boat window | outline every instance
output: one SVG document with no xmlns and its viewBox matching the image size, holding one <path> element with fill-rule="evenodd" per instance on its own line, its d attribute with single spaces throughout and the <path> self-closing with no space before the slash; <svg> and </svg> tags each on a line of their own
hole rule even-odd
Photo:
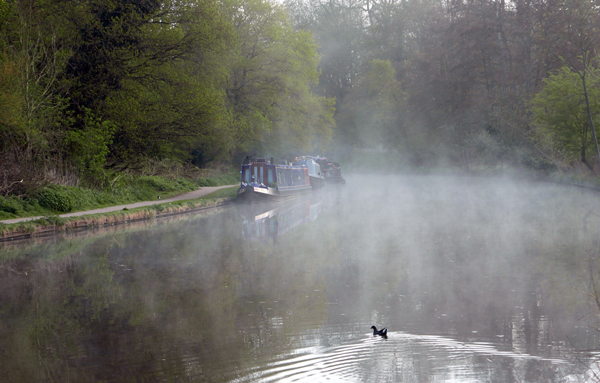
<svg viewBox="0 0 600 383">
<path fill-rule="evenodd" d="M 244 181 L 245 183 L 249 183 L 250 181 L 250 168 L 246 167 L 245 169 L 244 167 Z"/>
<path fill-rule="evenodd" d="M 260 168 L 260 183 L 264 183 L 264 168 L 262 165 Z"/>
<path fill-rule="evenodd" d="M 258 168 L 257 166 L 253 166 L 253 168 L 254 182 L 258 182 Z"/>
<path fill-rule="evenodd" d="M 267 170 L 268 176 L 268 183 L 269 185 L 273 183 L 274 182 L 273 175 L 273 169 L 269 169 Z"/>
</svg>

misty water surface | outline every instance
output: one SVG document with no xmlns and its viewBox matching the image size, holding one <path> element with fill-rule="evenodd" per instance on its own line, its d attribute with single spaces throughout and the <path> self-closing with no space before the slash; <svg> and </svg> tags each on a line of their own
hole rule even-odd
<svg viewBox="0 0 600 383">
<path fill-rule="evenodd" d="M 349 176 L 347 187 L 277 206 L 233 207 L 206 217 L 190 217 L 141 229 L 126 229 L 113 234 L 0 250 L 0 361 L 6 382 L 274 382 L 278 381 L 399 382 L 535 382 L 594 381 L 599 309 L 594 299 L 600 220 L 600 194 L 544 183 L 519 183 L 489 178 Z M 388 338 L 374 337 L 368 328 L 372 325 L 388 327 Z"/>
</svg>

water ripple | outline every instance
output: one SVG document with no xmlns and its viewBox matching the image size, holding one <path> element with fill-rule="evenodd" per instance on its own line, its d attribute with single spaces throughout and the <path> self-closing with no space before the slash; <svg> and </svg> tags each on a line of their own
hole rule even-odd
<svg viewBox="0 0 600 383">
<path fill-rule="evenodd" d="M 394 381 L 413 378 L 423 374 L 432 377 L 432 381 L 470 382 L 488 378 L 492 360 L 496 358 L 517 360 L 554 365 L 567 365 L 567 361 L 554 358 L 549 358 L 500 350 L 491 343 L 479 342 L 462 342 L 442 336 L 416 335 L 404 333 L 390 333 L 387 339 L 368 336 L 336 347 L 313 347 L 292 351 L 281 359 L 241 372 L 245 376 L 232 381 L 236 383 L 249 382 L 281 382 L 324 381 L 333 382 Z"/>
</svg>

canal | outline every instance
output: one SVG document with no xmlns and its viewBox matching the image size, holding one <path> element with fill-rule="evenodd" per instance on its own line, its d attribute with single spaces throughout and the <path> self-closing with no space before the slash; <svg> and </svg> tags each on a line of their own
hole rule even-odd
<svg viewBox="0 0 600 383">
<path fill-rule="evenodd" d="M 559 382 L 600 381 L 598 333 L 600 315 L 600 194 L 547 183 L 516 182 L 503 179 L 424 176 L 355 176 L 348 177 L 346 186 L 275 205 L 232 206 L 207 214 L 182 216 L 175 219 L 121 227 L 98 233 L 0 247 L 0 363 L 4 382 L 456 382 Z M 387 338 L 372 335 L 371 325 L 388 328 Z"/>
</svg>

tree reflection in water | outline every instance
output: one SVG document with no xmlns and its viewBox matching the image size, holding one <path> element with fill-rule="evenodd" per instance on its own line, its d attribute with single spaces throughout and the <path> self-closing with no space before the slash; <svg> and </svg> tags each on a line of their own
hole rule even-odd
<svg viewBox="0 0 600 383">
<path fill-rule="evenodd" d="M 275 237 L 248 237 L 239 209 L 233 208 L 213 216 L 157 225 L 143 230 L 117 232 L 105 237 L 78 239 L 3 251 L 0 285 L 0 360 L 7 382 L 166 381 L 279 381 L 283 380 L 386 381 L 442 381 L 545 382 L 584 379 L 595 370 L 591 350 L 597 349 L 598 337 L 593 328 L 599 311 L 594 301 L 592 277 L 597 275 L 598 216 L 587 212 L 600 213 L 596 194 L 544 184 L 512 184 L 501 180 L 436 177 L 361 178 L 360 189 L 350 177 L 347 188 L 314 215 L 315 203 L 304 204 L 302 223 L 292 225 L 292 216 L 269 216 L 282 228 Z M 374 324 L 389 327 L 388 340 L 372 336 L 369 327 Z"/>
</svg>

